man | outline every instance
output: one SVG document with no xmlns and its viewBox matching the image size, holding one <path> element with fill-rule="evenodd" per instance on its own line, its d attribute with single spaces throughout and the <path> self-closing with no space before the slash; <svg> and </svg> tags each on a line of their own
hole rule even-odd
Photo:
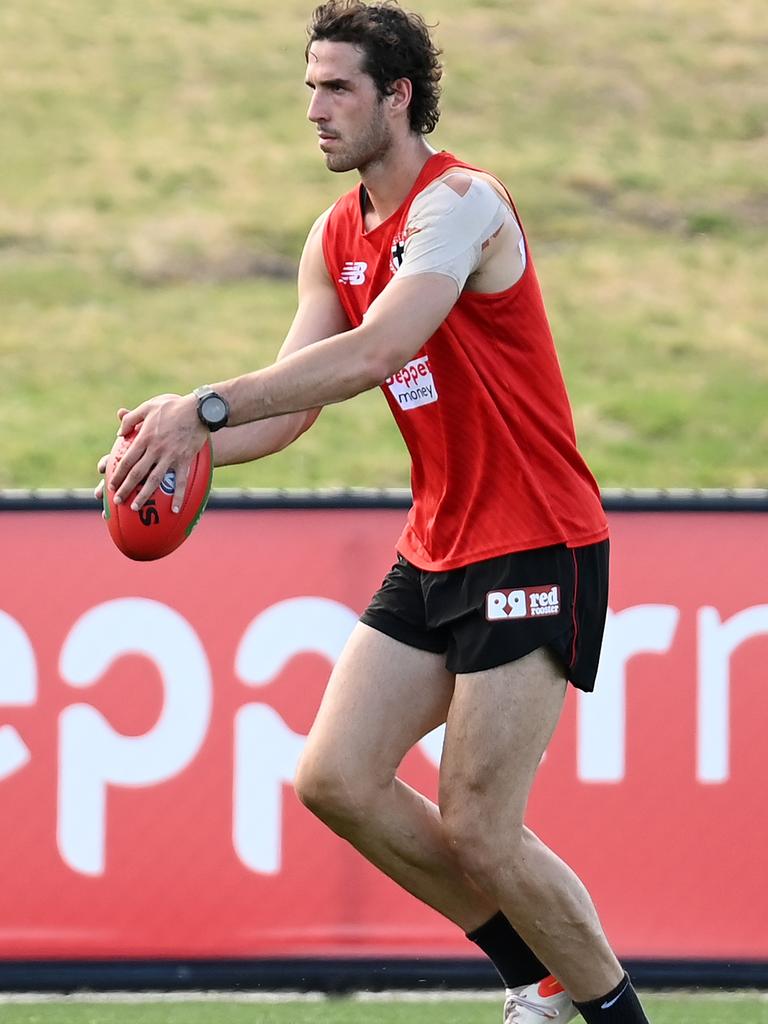
<svg viewBox="0 0 768 1024">
<path fill-rule="evenodd" d="M 321 216 L 310 231 L 300 262 L 298 311 L 275 365 L 186 395 L 160 395 L 121 415 L 123 434 L 142 428 L 115 475 L 116 501 L 125 500 L 142 481 L 134 507 L 145 502 L 169 468 L 176 468 L 179 504 L 189 463 L 212 431 L 217 465 L 249 460 L 280 450 L 310 426 L 321 408 L 381 384 L 412 456 L 413 507 L 398 546 L 398 560 L 353 633 L 331 677 L 296 776 L 297 793 L 310 809 L 399 884 L 457 924 L 490 956 L 507 984 L 505 1022 L 570 1021 L 578 1011 L 591 1023 L 647 1021 L 629 980 L 607 943 L 591 900 L 575 874 L 522 823 L 533 776 L 556 724 L 569 680 L 586 691 L 593 688 L 607 602 L 607 528 L 596 485 L 576 449 L 571 416 L 528 247 L 511 199 L 495 177 L 429 147 L 424 137 L 437 124 L 440 64 L 424 22 L 391 2 L 367 5 L 360 0 L 331 0 L 314 11 L 306 54 L 311 120 L 330 171 L 358 170 L 362 184 Z M 437 807 L 397 779 L 396 770 L 409 748 L 441 722 L 447 722 Z"/>
</svg>

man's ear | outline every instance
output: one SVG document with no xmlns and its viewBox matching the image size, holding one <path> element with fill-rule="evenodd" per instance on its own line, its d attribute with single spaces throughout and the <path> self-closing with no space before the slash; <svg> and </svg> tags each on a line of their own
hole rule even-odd
<svg viewBox="0 0 768 1024">
<path fill-rule="evenodd" d="M 394 113 L 399 113 L 407 110 L 411 102 L 413 94 L 413 88 L 411 80 L 407 78 L 400 78 L 391 83 L 390 90 L 387 96 L 391 108 Z"/>
</svg>

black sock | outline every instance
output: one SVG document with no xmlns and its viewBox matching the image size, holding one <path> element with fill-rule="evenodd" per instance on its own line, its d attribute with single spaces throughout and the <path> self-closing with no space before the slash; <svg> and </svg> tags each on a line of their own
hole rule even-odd
<svg viewBox="0 0 768 1024">
<path fill-rule="evenodd" d="M 514 929 L 500 910 L 487 922 L 472 932 L 466 933 L 466 937 L 477 945 L 490 959 L 507 987 L 511 988 L 536 982 L 548 976 L 550 972 L 538 959 Z"/>
<path fill-rule="evenodd" d="M 650 1024 L 642 1008 L 628 975 L 626 974 L 616 987 L 604 996 L 584 1003 L 573 1003 L 588 1024 Z"/>
</svg>

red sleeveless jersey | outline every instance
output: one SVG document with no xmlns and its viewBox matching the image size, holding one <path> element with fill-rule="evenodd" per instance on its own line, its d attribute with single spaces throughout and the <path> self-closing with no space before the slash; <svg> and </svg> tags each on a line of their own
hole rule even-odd
<svg viewBox="0 0 768 1024">
<path fill-rule="evenodd" d="M 576 447 L 572 415 L 533 263 L 528 252 L 526 269 L 518 282 L 503 292 L 485 295 L 464 290 L 444 322 L 413 358 L 381 386 L 411 455 L 413 505 L 396 549 L 422 570 L 443 571 L 507 553 L 563 543 L 574 548 L 603 540 L 609 535 L 597 485 Z M 365 232 L 359 185 L 334 205 L 324 227 L 323 248 L 326 266 L 352 327 L 359 326 L 367 309 L 391 279 L 401 261 L 409 207 L 417 194 L 451 167 L 478 170 L 443 151 L 429 158 L 400 208 L 374 229 Z"/>
</svg>

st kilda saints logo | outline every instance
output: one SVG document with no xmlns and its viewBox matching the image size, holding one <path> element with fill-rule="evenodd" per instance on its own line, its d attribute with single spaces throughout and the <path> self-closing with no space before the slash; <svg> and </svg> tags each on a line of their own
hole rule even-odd
<svg viewBox="0 0 768 1024">
<path fill-rule="evenodd" d="M 390 257 L 390 269 L 394 275 L 400 268 L 404 260 L 406 241 L 413 235 L 419 232 L 422 228 L 409 226 L 395 236 L 392 243 Z"/>
<path fill-rule="evenodd" d="M 405 243 L 408 237 L 406 232 L 402 232 L 397 234 L 393 240 L 391 248 L 390 269 L 393 274 L 397 272 L 402 264 L 405 251 Z"/>
</svg>

